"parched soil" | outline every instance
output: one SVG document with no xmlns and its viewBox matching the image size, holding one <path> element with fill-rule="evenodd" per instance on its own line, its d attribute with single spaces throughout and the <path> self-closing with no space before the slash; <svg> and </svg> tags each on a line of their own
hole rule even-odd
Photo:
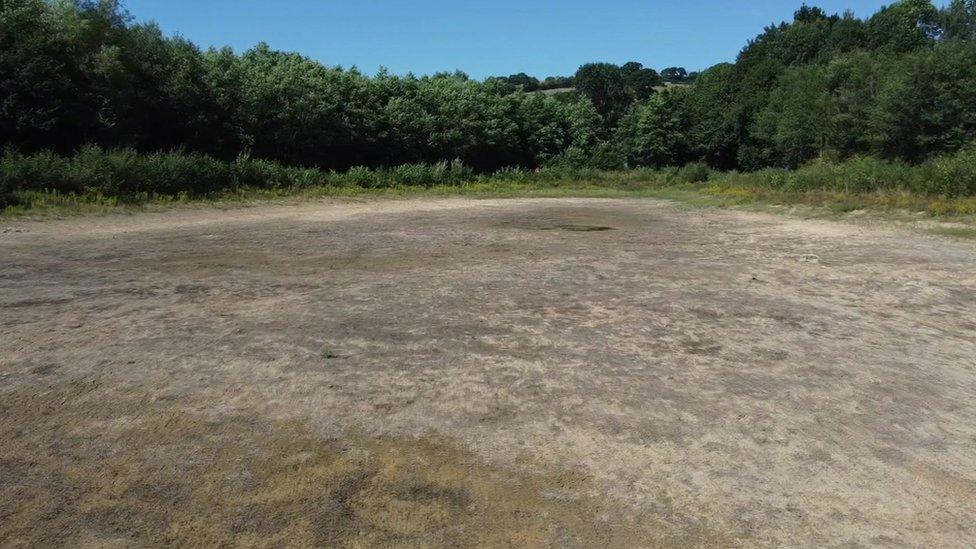
<svg viewBox="0 0 976 549">
<path fill-rule="evenodd" d="M 976 245 L 874 225 L 853 225 L 730 211 L 687 210 L 652 200 L 552 199 L 481 200 L 343 201 L 0 224 L 0 546 L 321 546 L 434 545 L 543 546 L 970 546 L 976 543 Z"/>
</svg>

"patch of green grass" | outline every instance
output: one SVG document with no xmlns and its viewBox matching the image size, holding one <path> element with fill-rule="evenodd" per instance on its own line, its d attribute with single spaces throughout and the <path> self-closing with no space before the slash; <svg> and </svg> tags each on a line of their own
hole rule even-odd
<svg viewBox="0 0 976 549">
<path fill-rule="evenodd" d="M 939 235 L 965 239 L 971 239 L 976 240 L 976 226 L 969 227 L 959 226 L 945 226 L 925 229 L 928 233 Z"/>
<path fill-rule="evenodd" d="M 340 355 L 336 353 L 334 349 L 328 346 L 325 346 L 320 350 L 319 355 L 321 359 L 328 360 L 333 359 L 340 358 Z"/>
</svg>

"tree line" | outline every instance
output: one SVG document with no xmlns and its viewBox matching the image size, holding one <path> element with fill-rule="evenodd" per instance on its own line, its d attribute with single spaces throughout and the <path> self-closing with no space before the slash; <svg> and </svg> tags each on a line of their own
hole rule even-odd
<svg viewBox="0 0 976 549">
<path fill-rule="evenodd" d="M 629 165 L 671 165 L 700 159 L 719 169 L 755 170 L 765 167 L 796 167 L 815 158 L 842 159 L 863 155 L 916 163 L 933 156 L 959 150 L 976 136 L 976 0 L 953 0 L 946 8 L 938 9 L 928 0 L 900 0 L 863 20 L 849 14 L 829 15 L 819 8 L 802 6 L 791 21 L 769 27 L 747 44 L 734 63 L 721 64 L 701 72 L 691 88 L 673 89 L 628 107 L 614 131 L 615 152 Z"/>
<path fill-rule="evenodd" d="M 262 43 L 239 55 L 228 48 L 203 50 L 184 38 L 165 36 L 154 23 L 134 23 L 117 0 L 0 0 L 0 148 L 25 153 L 47 150 L 68 156 L 89 145 L 146 152 L 180 150 L 229 161 L 243 155 L 291 165 L 341 171 L 357 166 L 382 167 L 456 160 L 483 173 L 511 165 L 530 169 L 552 164 L 609 169 L 644 166 L 674 166 L 700 161 L 718 169 L 754 170 L 766 167 L 796 167 L 816 158 L 847 158 L 866 155 L 915 163 L 965 147 L 976 135 L 976 0 L 956 0 L 941 10 L 927 0 L 901 0 L 864 19 L 803 5 L 791 21 L 770 26 L 748 43 L 735 60 L 694 74 L 676 66 L 658 72 L 639 63 L 587 63 L 572 76 L 539 80 L 524 74 L 476 81 L 459 72 L 425 76 L 365 75 L 356 70 L 323 64 L 296 53 L 277 51 Z M 530 91 L 574 87 L 573 93 L 552 96 Z"/>
<path fill-rule="evenodd" d="M 500 82 L 476 82 L 461 73 L 401 77 L 384 73 L 369 77 L 353 69 L 327 66 L 296 53 L 275 51 L 263 43 L 239 55 L 227 48 L 203 50 L 181 37 L 166 37 L 155 24 L 133 23 L 117 1 L 0 0 L 0 148 L 14 148 L 23 153 L 48 149 L 68 155 L 89 144 L 146 151 L 181 149 L 229 160 L 243 153 L 290 164 L 340 170 L 355 166 L 382 166 L 458 159 L 481 171 L 510 165 L 535 166 L 571 149 L 589 150 L 596 145 L 599 115 L 587 101 L 562 102 L 541 95 L 509 92 Z"/>
<path fill-rule="evenodd" d="M 659 73 L 653 69 L 644 67 L 640 62 L 631 61 L 619 66 L 609 64 L 615 71 L 619 71 L 622 77 L 637 87 L 654 87 L 666 84 L 684 84 L 693 82 L 697 76 L 697 72 L 689 72 L 683 67 L 669 67 L 664 69 Z M 576 86 L 576 75 L 570 76 L 551 76 L 541 79 L 534 77 L 523 72 L 505 76 L 488 78 L 507 87 L 509 91 L 523 91 L 528 92 L 552 90 L 567 90 Z"/>
</svg>

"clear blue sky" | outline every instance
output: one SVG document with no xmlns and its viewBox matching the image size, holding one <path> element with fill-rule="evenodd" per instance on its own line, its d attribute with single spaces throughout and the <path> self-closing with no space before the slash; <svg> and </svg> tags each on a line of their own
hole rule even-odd
<svg viewBox="0 0 976 549">
<path fill-rule="evenodd" d="M 383 65 L 393 72 L 423 74 L 460 69 L 477 78 L 523 72 L 540 77 L 572 74 L 581 63 L 592 61 L 624 62 L 634 60 L 656 69 L 674 65 L 696 70 L 729 60 L 768 23 L 789 19 L 803 0 L 599 0 L 474 0 L 126 0 L 125 5 L 138 21 L 155 20 L 168 35 L 178 33 L 203 47 L 228 45 L 241 52 L 263 40 L 276 49 L 296 51 L 330 65 L 355 66 L 370 75 Z M 881 0 L 826 0 L 807 2 L 833 13 L 850 9 L 862 18 L 889 2 Z"/>
</svg>

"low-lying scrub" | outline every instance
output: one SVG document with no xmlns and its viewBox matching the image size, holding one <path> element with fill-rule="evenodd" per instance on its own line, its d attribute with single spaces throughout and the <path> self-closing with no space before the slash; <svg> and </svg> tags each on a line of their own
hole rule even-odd
<svg viewBox="0 0 976 549">
<path fill-rule="evenodd" d="M 89 146 L 70 158 L 45 152 L 29 155 L 8 151 L 0 159 L 0 206 L 9 213 L 47 207 L 63 209 L 89 203 L 113 208 L 119 205 L 210 199 L 250 199 L 298 195 L 312 196 L 418 192 L 428 190 L 437 194 L 526 195 L 636 193 L 665 189 L 688 191 L 718 200 L 719 204 L 741 204 L 755 202 L 825 206 L 839 212 L 865 208 L 906 209 L 939 216 L 976 214 L 976 144 L 953 155 L 939 157 L 917 166 L 864 156 L 838 162 L 819 160 L 795 170 L 771 168 L 749 173 L 717 172 L 700 163 L 664 169 L 639 168 L 622 171 L 602 171 L 558 162 L 536 170 L 509 167 L 491 174 L 478 174 L 458 161 L 374 169 L 359 167 L 340 173 L 305 167 L 284 166 L 275 162 L 243 156 L 229 163 L 203 155 L 178 151 L 141 154 L 131 150 L 105 150 Z"/>
<path fill-rule="evenodd" d="M 223 162 L 205 155 L 178 151 L 140 154 L 130 149 L 106 151 L 96 147 L 87 147 L 73 157 L 63 158 L 47 151 L 29 156 L 7 151 L 0 160 L 0 190 L 12 195 L 27 191 L 67 194 L 90 194 L 115 197 L 123 201 L 139 202 L 154 197 L 204 197 L 241 188 L 268 189 L 291 189 L 328 186 L 339 187 L 383 188 L 394 186 L 413 186 L 458 185 L 475 178 L 473 171 L 458 161 L 429 164 L 411 164 L 390 168 L 370 169 L 355 167 L 343 173 L 328 172 L 312 168 L 284 166 L 275 162 L 243 156 L 232 162 Z"/>
<path fill-rule="evenodd" d="M 814 190 L 837 191 L 847 193 L 869 193 L 881 190 L 901 190 L 922 195 L 938 195 L 953 197 L 976 195 L 976 143 L 952 155 L 938 157 L 919 165 L 911 165 L 895 161 L 888 161 L 870 157 L 855 157 L 842 162 L 818 160 L 795 170 L 770 168 L 746 174 L 739 174 L 737 180 L 758 186 L 786 191 L 803 192 Z"/>
</svg>

